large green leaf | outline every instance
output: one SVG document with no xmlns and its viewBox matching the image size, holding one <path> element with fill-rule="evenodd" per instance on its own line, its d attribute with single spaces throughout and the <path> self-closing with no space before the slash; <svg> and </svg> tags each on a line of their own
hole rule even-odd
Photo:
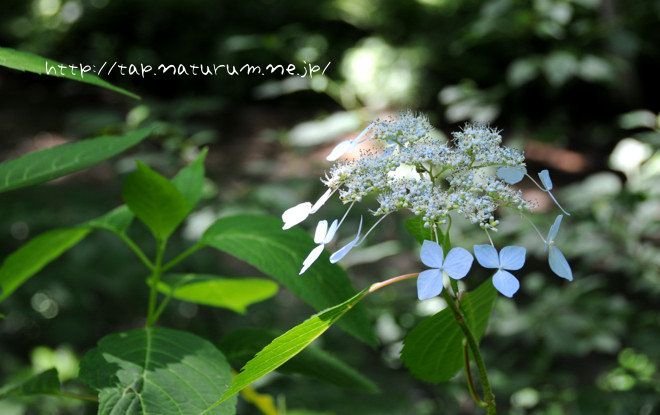
<svg viewBox="0 0 660 415">
<path fill-rule="evenodd" d="M 222 218 L 217 221 L 207 230 L 202 238 L 202 242 L 244 260 L 268 275 L 273 277 L 299 297 L 317 310 L 322 310 L 353 296 L 355 292 L 345 272 L 339 266 L 329 263 L 328 252 L 323 252 L 317 261 L 302 276 L 298 275 L 303 261 L 315 246 L 311 237 L 305 232 L 296 228 L 285 231 L 281 230 L 282 222 L 277 218 L 254 215 L 237 215 Z M 377 343 L 372 327 L 362 307 L 357 307 L 349 315 L 338 324 L 342 328 L 355 337 L 371 345 Z"/>
<path fill-rule="evenodd" d="M 417 377 L 425 381 L 435 383 L 451 379 L 464 365 L 463 352 L 463 343 L 464 334 L 458 325 L 452 312 L 449 308 L 445 309 L 421 322 L 407 335 L 401 354 L 403 364 Z M 496 291 L 488 279 L 475 290 L 462 296 L 461 307 L 466 313 L 471 329 L 478 341 L 486 329 L 496 295 Z"/>
<path fill-rule="evenodd" d="M 64 78 L 91 84 L 109 89 L 123 94 L 136 99 L 141 99 L 138 95 L 132 93 L 126 90 L 115 86 L 94 75 L 92 72 L 96 72 L 96 68 L 88 68 L 83 75 L 80 70 L 76 69 L 73 73 L 66 64 L 63 71 L 58 66 L 60 63 L 40 56 L 7 48 L 0 47 L 0 66 L 4 66 L 13 69 Z M 102 71 L 99 67 L 98 71 Z"/>
<path fill-rule="evenodd" d="M 0 400 L 10 397 L 16 397 L 21 396 L 42 394 L 47 395 L 60 395 L 60 384 L 57 371 L 56 369 L 50 369 L 22 381 L 6 385 L 0 389 Z"/>
<path fill-rule="evenodd" d="M 369 392 L 379 392 L 378 388 L 373 382 L 345 363 L 332 355 L 318 348 L 308 347 L 278 368 L 277 370 L 284 373 L 298 374 L 329 383 L 338 387 Z M 233 332 L 223 338 L 218 345 L 233 366 L 242 367 L 252 357 L 276 338 L 280 333 L 274 330 L 254 329 L 242 329 Z"/>
<path fill-rule="evenodd" d="M 91 166 L 122 152 L 146 138 L 151 133 L 151 128 L 146 128 L 121 136 L 105 136 L 62 145 L 24 155 L 0 164 L 0 193 L 14 189 L 32 185 L 50 180 Z"/>
<path fill-rule="evenodd" d="M 0 294 L 0 302 L 6 298 L 29 278 L 38 272 L 45 266 L 57 258 L 80 241 L 90 232 L 90 228 L 63 228 L 49 231 L 34 238 L 7 257 L 0 268 L 0 286 L 2 290 Z"/>
<path fill-rule="evenodd" d="M 158 290 L 175 298 L 200 304 L 226 308 L 230 309 L 239 313 L 244 313 L 248 305 L 270 298 L 278 292 L 278 285 L 272 281 L 260 278 L 250 278 L 230 279 L 222 278 L 212 275 L 211 274 L 171 274 L 164 276 L 158 286 Z"/>
<path fill-rule="evenodd" d="M 204 163 L 208 148 L 204 148 L 195 161 L 186 167 L 180 170 L 172 180 L 173 183 L 186 200 L 189 206 L 190 210 L 193 210 L 201 197 L 205 173 Z"/>
<path fill-rule="evenodd" d="M 322 334 L 343 315 L 360 301 L 364 296 L 368 294 L 368 290 L 364 290 L 344 302 L 315 315 L 277 338 L 262 350 L 242 368 L 241 372 L 235 377 L 229 388 L 216 403 L 209 407 L 203 414 L 209 413 L 215 407 L 228 399 L 256 380 L 279 367 L 300 352 Z"/>
<path fill-rule="evenodd" d="M 99 392 L 99 414 L 121 414 L 162 415 L 199 414 L 212 404 L 225 392 L 232 377 L 231 369 L 223 354 L 209 342 L 190 333 L 164 328 L 146 328 L 109 335 L 100 340 L 97 347 L 88 352 L 80 363 L 80 379 Z M 208 413 L 225 415 L 234 414 L 236 401 L 232 399 Z"/>
<path fill-rule="evenodd" d="M 138 168 L 126 178 L 122 192 L 122 197 L 129 208 L 151 231 L 158 240 L 165 241 L 185 218 L 189 212 L 190 208 L 185 198 L 172 182 L 138 161 Z"/>
</svg>

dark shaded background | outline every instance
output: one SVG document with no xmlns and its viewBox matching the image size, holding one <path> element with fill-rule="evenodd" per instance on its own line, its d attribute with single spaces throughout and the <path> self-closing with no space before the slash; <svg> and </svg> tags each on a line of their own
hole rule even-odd
<svg viewBox="0 0 660 415">
<path fill-rule="evenodd" d="M 502 129 L 506 141 L 525 150 L 530 172 L 550 168 L 562 203 L 573 215 L 565 220 L 558 240 L 574 269 L 575 282 L 565 283 L 549 273 L 542 247 L 526 223 L 504 212 L 497 243 L 526 245 L 530 253 L 516 301 L 499 299 L 483 347 L 502 414 L 652 414 L 660 410 L 658 372 L 660 315 L 656 309 L 660 295 L 660 146 L 659 119 L 660 1 L 602 0 L 453 0 L 215 1 L 3 0 L 0 4 L 0 44 L 67 63 L 182 64 L 330 64 L 325 75 L 306 78 L 269 75 L 153 77 L 108 76 L 104 79 L 142 95 L 142 102 L 84 84 L 0 68 L 0 150 L 2 159 L 67 141 L 157 125 L 153 139 L 120 158 L 48 184 L 0 195 L 0 249 L 4 257 L 37 233 L 96 217 L 119 204 L 122 180 L 137 157 L 169 176 L 188 161 L 198 146 L 209 145 L 207 195 L 200 213 L 191 217 L 175 244 L 182 248 L 213 218 L 234 212 L 262 212 L 278 215 L 289 206 L 320 195 L 319 177 L 328 164 L 323 158 L 335 143 L 358 132 L 372 119 L 410 108 L 425 112 L 440 131 L 448 134 L 467 121 L 489 122 Z M 0 322 L 0 382 L 17 373 L 57 364 L 65 377 L 74 377 L 76 360 L 103 335 L 142 325 L 147 293 L 140 264 L 114 236 L 96 233 L 11 295 L 0 310 L 9 318 Z M 367 303 L 384 346 L 375 352 L 333 328 L 319 343 L 379 383 L 383 395 L 362 395 L 295 377 L 271 376 L 258 389 L 280 397 L 288 407 L 338 414 L 469 414 L 477 412 L 465 388 L 462 374 L 448 384 L 430 385 L 414 380 L 397 359 L 404 334 L 440 304 L 417 302 L 413 283 L 385 290 Z M 161 323 L 190 331 L 213 340 L 245 325 L 289 329 L 313 312 L 283 289 L 275 299 L 251 307 L 247 316 L 173 301 Z M 404 232 L 402 216 L 387 219 L 364 249 L 352 253 L 344 262 L 358 287 L 419 268 L 413 239 Z M 48 398 L 0 401 L 1 414 L 94 414 L 95 406 Z M 192 257 L 180 269 L 226 275 L 253 275 L 258 271 L 209 250 Z M 539 204 L 538 225 L 547 230 L 557 212 L 540 193 L 525 187 L 526 196 Z M 456 220 L 454 243 L 466 246 L 483 240 L 479 231 Z M 149 251 L 153 245 L 145 229 L 136 227 L 133 236 Z M 354 227 L 371 202 L 352 214 L 347 228 Z M 254 407 L 242 404 L 238 413 L 258 413 Z M 336 203 L 326 208 L 335 216 L 344 212 Z M 489 275 L 475 271 L 477 282 Z"/>
</svg>

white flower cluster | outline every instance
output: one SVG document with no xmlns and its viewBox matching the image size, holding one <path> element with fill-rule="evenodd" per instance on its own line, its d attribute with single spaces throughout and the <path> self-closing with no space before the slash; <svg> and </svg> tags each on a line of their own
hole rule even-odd
<svg viewBox="0 0 660 415">
<path fill-rule="evenodd" d="M 451 211 L 455 211 L 486 229 L 494 229 L 499 222 L 494 217 L 494 212 L 500 205 L 522 210 L 527 208 L 520 191 L 512 188 L 509 183 L 495 175 L 496 167 L 506 166 L 524 170 L 524 157 L 521 152 L 501 146 L 501 136 L 497 131 L 484 125 L 472 124 L 455 133 L 451 142 L 444 142 L 429 135 L 431 127 L 426 117 L 407 112 L 393 120 L 377 121 L 371 125 L 370 134 L 378 149 L 362 153 L 361 157 L 353 161 L 340 161 L 331 170 L 324 182 L 332 191 L 338 191 L 340 199 L 345 203 L 360 202 L 366 195 L 375 195 L 380 205 L 374 215 L 385 215 L 401 209 L 410 209 L 415 215 L 422 216 L 427 226 L 445 222 Z"/>
</svg>

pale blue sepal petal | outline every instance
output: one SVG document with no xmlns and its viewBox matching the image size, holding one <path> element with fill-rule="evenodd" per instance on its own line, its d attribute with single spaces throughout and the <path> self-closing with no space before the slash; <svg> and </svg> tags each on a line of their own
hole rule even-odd
<svg viewBox="0 0 660 415">
<path fill-rule="evenodd" d="M 503 166 L 497 170 L 497 176 L 501 179 L 510 184 L 514 184 L 520 182 L 523 178 L 526 173 L 526 169 L 522 166 L 519 167 Z"/>
<path fill-rule="evenodd" d="M 352 140 L 345 140 L 336 145 L 331 152 L 326 158 L 326 160 L 331 161 L 336 161 L 340 157 L 346 153 L 354 148 L 356 143 Z"/>
<path fill-rule="evenodd" d="M 357 245 L 360 239 L 361 228 L 362 226 L 363 218 L 361 217 L 359 226 L 357 234 L 355 238 L 346 245 L 339 250 L 334 253 L 330 256 L 330 262 L 335 263 L 342 259 L 351 249 Z"/>
<path fill-rule="evenodd" d="M 331 196 L 333 193 L 333 189 L 329 188 L 317 201 L 311 208 L 310 212 L 309 213 L 311 214 L 316 213 Z"/>
<path fill-rule="evenodd" d="M 299 275 L 302 275 L 318 258 L 321 254 L 324 248 L 324 245 L 319 245 L 315 248 L 314 248 L 303 262 L 303 266 L 300 272 L 299 271 Z"/>
<path fill-rule="evenodd" d="M 518 270 L 522 268 L 525 262 L 525 258 L 526 250 L 524 247 L 516 246 L 508 246 L 503 248 L 500 252 L 500 268 L 508 270 Z"/>
<path fill-rule="evenodd" d="M 480 265 L 486 268 L 499 268 L 499 257 L 496 249 L 491 245 L 474 245 L 474 253 L 476 258 Z"/>
<path fill-rule="evenodd" d="M 354 140 L 356 143 L 361 143 L 368 140 L 370 137 L 365 138 L 364 140 L 360 140 L 372 127 L 374 125 L 375 121 L 369 124 Z"/>
<path fill-rule="evenodd" d="M 441 268 L 443 263 L 443 251 L 441 247 L 435 242 L 427 240 L 424 240 L 421 250 L 420 256 L 422 261 L 426 266 L 436 268 Z"/>
<path fill-rule="evenodd" d="M 546 190 L 552 190 L 553 186 L 552 182 L 550 178 L 549 171 L 547 170 L 542 170 L 542 171 L 538 173 L 542 183 Z"/>
<path fill-rule="evenodd" d="M 553 243 L 558 233 L 560 225 L 562 221 L 563 217 L 561 214 L 556 217 L 555 221 L 551 227 L 549 231 L 548 236 L 546 240 L 545 250 L 547 250 L 548 246 L 552 243 Z"/>
<path fill-rule="evenodd" d="M 322 244 L 324 239 L 325 239 L 328 227 L 328 225 L 327 220 L 322 220 L 318 222 L 315 232 L 314 241 L 314 242 L 318 244 Z"/>
<path fill-rule="evenodd" d="M 418 296 L 419 300 L 426 300 L 435 297 L 441 293 L 443 289 L 443 279 L 442 272 L 438 269 L 430 269 L 420 273 L 417 279 Z"/>
<path fill-rule="evenodd" d="M 552 245 L 549 252 L 549 264 L 552 271 L 560 277 L 564 278 L 570 281 L 574 280 L 573 279 L 572 271 L 568 262 L 560 250 L 556 246 Z"/>
<path fill-rule="evenodd" d="M 357 244 L 358 241 L 359 240 L 355 239 L 351 241 L 346 245 L 337 251 L 333 253 L 330 257 L 330 261 L 331 263 L 335 263 L 339 261 Z"/>
<path fill-rule="evenodd" d="M 466 276 L 472 265 L 473 261 L 473 257 L 471 253 L 462 247 L 457 247 L 450 250 L 445 259 L 443 265 L 443 269 L 447 274 L 450 277 L 454 279 L 461 279 Z"/>
<path fill-rule="evenodd" d="M 288 229 L 305 220 L 310 213 L 312 206 L 311 202 L 304 202 L 286 210 L 282 215 L 282 219 L 284 223 L 282 229 L 284 230 Z"/>
<path fill-rule="evenodd" d="M 507 271 L 499 269 L 493 276 L 492 279 L 494 287 L 503 295 L 510 298 L 519 290 L 520 284 L 517 278 Z"/>
<path fill-rule="evenodd" d="M 328 230 L 323 239 L 322 243 L 325 244 L 329 243 L 333 240 L 335 235 L 338 228 L 338 221 L 339 220 L 335 219 L 330 226 L 329 230 Z"/>
</svg>

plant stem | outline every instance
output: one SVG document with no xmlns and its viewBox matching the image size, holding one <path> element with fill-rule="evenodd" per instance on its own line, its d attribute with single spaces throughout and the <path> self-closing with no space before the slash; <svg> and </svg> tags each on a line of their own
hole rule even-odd
<svg viewBox="0 0 660 415">
<path fill-rule="evenodd" d="M 161 268 L 161 272 L 165 272 L 179 263 L 192 254 L 205 246 L 201 241 L 196 244 L 188 249 L 172 260 L 170 261 Z"/>
<path fill-rule="evenodd" d="M 122 241 L 124 241 L 129 247 L 148 268 L 153 271 L 154 267 L 153 263 L 150 261 L 142 251 L 129 237 L 122 233 L 116 233 Z"/>
<path fill-rule="evenodd" d="M 479 397 L 476 391 L 470 368 L 469 349 L 466 341 L 464 341 L 463 345 L 465 368 L 465 372 L 469 390 L 471 395 L 473 399 L 479 406 L 483 407 L 487 406 L 485 402 Z"/>
<path fill-rule="evenodd" d="M 481 382 L 485 397 L 485 402 L 488 415 L 496 415 L 495 397 L 492 391 L 488 377 L 485 365 L 478 346 L 478 343 L 475 337 L 457 306 L 453 297 L 449 294 L 447 290 L 443 290 L 441 295 L 452 311 L 455 317 L 456 321 L 459 325 L 465 336 L 467 343 L 472 351 L 475 362 L 478 368 Z"/>
<path fill-rule="evenodd" d="M 155 315 L 157 298 L 157 287 L 163 271 L 161 264 L 167 241 L 157 240 L 157 250 L 156 257 L 151 276 L 148 278 L 151 282 L 146 327 L 152 327 L 155 323 L 157 319 L 156 313 Z"/>
<path fill-rule="evenodd" d="M 372 284 L 367 293 L 371 293 L 383 287 L 391 284 L 396 282 L 417 277 L 420 273 L 413 273 L 411 274 L 406 274 L 389 279 L 381 282 Z"/>
</svg>

